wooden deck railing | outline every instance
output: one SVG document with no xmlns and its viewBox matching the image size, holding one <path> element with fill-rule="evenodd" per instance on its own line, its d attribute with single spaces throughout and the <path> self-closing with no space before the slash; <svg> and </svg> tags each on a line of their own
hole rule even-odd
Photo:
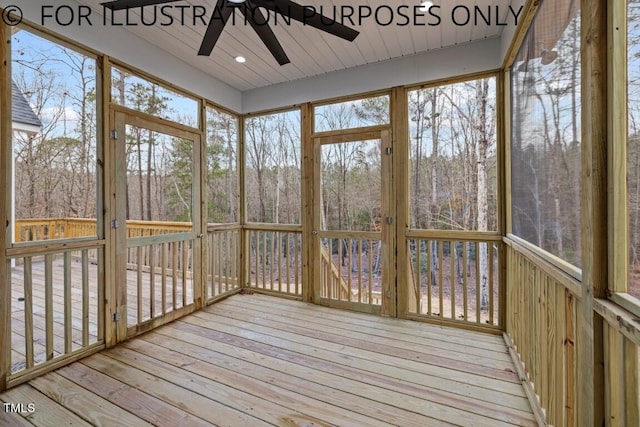
<svg viewBox="0 0 640 427">
<path fill-rule="evenodd" d="M 300 226 L 271 224 L 253 224 L 243 227 L 247 231 L 246 238 L 246 245 L 249 258 L 247 284 L 250 288 L 266 292 L 299 297 L 302 296 L 302 230 Z"/>
<path fill-rule="evenodd" d="M 409 260 L 408 271 L 410 275 L 409 282 L 416 295 L 410 295 L 409 313 L 416 315 L 449 322 L 463 322 L 481 327 L 502 328 L 500 313 L 504 304 L 500 268 L 500 261 L 503 248 L 500 236 L 484 233 L 453 233 L 412 230 L 407 235 Z"/>
<path fill-rule="evenodd" d="M 608 392 L 605 397 L 605 403 L 606 419 L 611 420 L 611 426 L 635 426 L 640 425 L 640 331 L 638 324 L 638 318 L 610 301 L 596 299 L 594 303 L 594 309 L 604 320 L 603 338 L 605 369 L 605 386 Z"/>
<path fill-rule="evenodd" d="M 379 232 L 322 231 L 320 239 L 321 256 L 320 275 L 320 297 L 335 301 L 342 301 L 348 303 L 366 304 L 372 306 L 380 306 L 382 302 L 382 274 L 383 262 L 381 241 Z"/>
<path fill-rule="evenodd" d="M 578 388 L 584 380 L 578 376 L 577 365 L 580 324 L 584 320 L 579 316 L 578 307 L 583 294 L 582 283 L 558 268 L 527 245 L 507 238 L 507 332 L 505 336 L 513 356 L 521 361 L 519 374 L 525 380 L 525 388 L 531 400 L 537 400 L 542 410 L 537 416 L 551 426 L 575 426 L 579 424 L 577 409 L 578 405 Z M 603 340 L 605 402 L 604 407 L 607 425 L 616 426 L 640 425 L 640 329 L 636 316 L 609 300 L 595 299 L 593 308 L 595 316 L 603 320 L 602 334 Z"/>
<path fill-rule="evenodd" d="M 36 241 L 59 239 L 68 239 L 86 237 L 92 237 L 97 235 L 96 219 L 83 218 L 53 218 L 49 219 L 25 219 L 17 220 L 15 226 L 15 242 L 20 243 Z M 192 229 L 190 223 L 182 222 L 152 221 L 147 221 L 127 220 L 127 237 L 132 238 L 156 235 L 189 231 Z"/>
<path fill-rule="evenodd" d="M 507 248 L 507 331 L 506 338 L 511 351 L 521 360 L 525 371 L 519 374 L 528 381 L 525 385 L 531 399 L 538 399 L 545 413 L 538 415 L 550 425 L 561 426 L 576 426 L 576 394 L 578 383 L 576 373 L 577 301 L 581 294 L 581 283 L 562 272 L 526 248 L 514 242 L 508 241 Z"/>
<path fill-rule="evenodd" d="M 11 343 L 9 357 L 10 374 L 7 379 L 9 384 L 24 381 L 42 371 L 44 366 L 59 366 L 62 361 L 80 357 L 100 348 L 104 339 L 104 296 L 97 270 L 90 259 L 90 254 L 102 251 L 102 247 L 94 242 L 88 242 L 85 247 L 77 243 L 73 248 L 55 249 L 45 247 L 11 250 L 10 257 L 17 265 L 8 278 L 11 296 L 8 300 L 10 316 L 8 328 L 11 332 Z"/>
<path fill-rule="evenodd" d="M 321 266 L 320 266 L 323 283 L 323 295 L 335 295 L 336 298 L 348 300 L 350 297 L 351 291 L 340 273 L 340 271 L 336 264 L 332 259 L 331 251 L 324 246 L 321 246 Z"/>
<path fill-rule="evenodd" d="M 237 225 L 217 225 L 208 227 L 207 238 L 207 280 L 205 288 L 205 299 L 210 302 L 219 297 L 234 291 L 242 287 L 240 279 L 241 265 L 241 226 Z"/>
<path fill-rule="evenodd" d="M 57 218 L 41 219 L 25 219 L 16 221 L 15 228 L 15 242 L 18 243 L 36 241 L 68 238 L 89 237 L 97 235 L 95 219 L 75 218 Z"/>
</svg>

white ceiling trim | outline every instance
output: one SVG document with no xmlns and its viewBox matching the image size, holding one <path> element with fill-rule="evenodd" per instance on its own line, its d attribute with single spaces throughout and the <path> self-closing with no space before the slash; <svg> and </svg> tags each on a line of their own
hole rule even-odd
<svg viewBox="0 0 640 427">
<path fill-rule="evenodd" d="M 135 28 L 117 27 L 103 24 L 102 19 L 92 19 L 92 26 L 59 26 L 49 19 L 46 28 L 157 77 L 236 112 L 245 113 L 289 106 L 305 102 L 355 94 L 499 68 L 515 33 L 515 25 L 471 29 L 442 25 L 426 33 L 424 27 L 416 27 L 402 37 L 397 31 L 381 33 L 390 30 L 370 24 L 361 29 L 367 36 L 351 46 L 313 29 L 295 32 L 296 26 L 273 28 L 294 60 L 291 68 L 273 67 L 270 55 L 252 31 L 230 27 L 223 32 L 215 56 L 198 58 L 187 46 L 197 45 L 201 38 L 196 28 L 175 26 L 170 33 L 164 34 L 166 29 L 155 28 L 154 38 L 135 34 Z M 20 6 L 26 20 L 40 24 L 43 2 L 21 1 Z M 235 63 L 227 64 L 224 53 L 230 58 L 243 46 L 252 46 L 257 55 L 241 68 Z M 526 0 L 459 0 L 463 3 L 479 5 L 502 4 L 501 21 L 507 12 L 504 5 L 511 4 L 516 11 Z M 47 0 L 47 6 L 76 8 L 88 4 L 97 4 L 102 0 Z M 16 0 L 0 0 L 0 8 L 15 4 Z M 189 3 L 207 4 L 214 0 L 185 0 Z M 378 4 L 383 0 L 364 0 L 370 5 Z M 479 41 L 469 42 L 469 37 L 479 37 Z M 316 2 L 326 2 L 334 0 L 306 0 Z M 314 46 L 313 52 L 307 51 L 309 45 Z M 416 50 L 422 53 L 406 54 Z M 340 0 L 347 3 L 356 0 Z"/>
<path fill-rule="evenodd" d="M 500 38 L 492 38 L 419 54 L 334 72 L 323 75 L 245 91 L 242 95 L 242 113 L 248 113 L 277 108 L 308 102 L 373 91 L 399 86 L 415 84 L 500 68 L 502 61 Z"/>
</svg>

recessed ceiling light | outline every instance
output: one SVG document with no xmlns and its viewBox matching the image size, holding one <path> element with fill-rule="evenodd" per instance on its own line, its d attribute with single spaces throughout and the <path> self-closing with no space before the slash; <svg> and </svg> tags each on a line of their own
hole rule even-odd
<svg viewBox="0 0 640 427">
<path fill-rule="evenodd" d="M 236 56 L 235 59 L 238 63 L 244 63 L 246 62 L 246 58 L 242 56 Z"/>
<path fill-rule="evenodd" d="M 431 1 L 424 1 L 421 4 L 421 8 L 419 9 L 423 12 L 427 12 L 432 5 L 433 7 L 434 3 Z"/>
</svg>

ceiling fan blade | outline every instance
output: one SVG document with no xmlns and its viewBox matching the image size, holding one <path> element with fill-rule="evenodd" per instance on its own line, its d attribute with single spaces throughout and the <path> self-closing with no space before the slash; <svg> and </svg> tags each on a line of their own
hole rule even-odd
<svg viewBox="0 0 640 427">
<path fill-rule="evenodd" d="M 209 56 L 218 40 L 229 18 L 234 11 L 235 7 L 226 6 L 227 2 L 226 0 L 219 0 L 215 8 L 210 20 L 199 50 L 198 55 L 203 56 Z"/>
<path fill-rule="evenodd" d="M 290 0 L 253 0 L 254 5 L 282 14 L 302 23 L 308 25 L 346 40 L 353 41 L 359 34 L 359 32 L 336 21 L 320 14 L 311 9 L 298 4 Z"/>
<path fill-rule="evenodd" d="M 108 9 L 115 10 L 120 10 L 130 8 L 149 6 L 180 1 L 178 0 L 113 0 L 115 1 L 104 2 L 100 4 Z"/>
<path fill-rule="evenodd" d="M 246 1 L 247 7 L 240 9 L 247 20 L 266 46 L 277 61 L 281 66 L 290 63 L 290 61 L 284 50 L 271 29 L 268 24 L 268 21 L 262 12 L 249 1 Z"/>
</svg>

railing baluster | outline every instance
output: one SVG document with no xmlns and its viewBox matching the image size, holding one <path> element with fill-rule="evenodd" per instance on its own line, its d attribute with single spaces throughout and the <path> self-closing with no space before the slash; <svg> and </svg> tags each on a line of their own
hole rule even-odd
<svg viewBox="0 0 640 427">
<path fill-rule="evenodd" d="M 433 316 L 432 298 L 433 286 L 437 285 L 432 282 L 436 278 L 433 264 L 432 262 L 433 258 L 433 242 L 429 240 L 425 240 L 427 247 L 427 282 L 428 304 L 428 314 Z M 418 239 L 417 242 L 421 242 Z"/>
<path fill-rule="evenodd" d="M 217 253 L 218 255 L 218 294 L 222 294 L 224 291 L 225 282 L 226 278 L 225 259 L 224 247 L 225 243 L 225 237 L 224 232 L 219 232 L 218 235 Z"/>
<path fill-rule="evenodd" d="M 468 320 L 468 273 L 469 275 L 468 268 L 468 261 L 469 263 L 468 254 L 468 242 L 463 242 L 463 318 L 465 321 Z"/>
<path fill-rule="evenodd" d="M 232 238 L 232 253 L 231 251 L 232 259 L 232 266 L 233 278 L 232 289 L 236 289 L 238 287 L 239 273 L 238 269 L 239 251 L 238 249 L 239 245 L 239 232 L 234 230 L 231 234 Z"/>
<path fill-rule="evenodd" d="M 457 284 L 456 277 L 456 265 L 455 265 L 457 253 L 457 241 L 450 241 L 450 285 L 450 291 L 451 319 L 456 319 L 455 293 Z M 444 314 L 443 312 L 443 317 L 445 317 Z"/>
<path fill-rule="evenodd" d="M 225 292 L 229 292 L 231 285 L 231 277 L 232 273 L 231 264 L 231 257 L 232 251 L 231 253 L 232 232 L 227 231 L 225 234 L 226 243 L 225 262 Z"/>
<path fill-rule="evenodd" d="M 142 278 L 142 269 L 143 261 L 142 263 L 143 252 L 142 254 L 143 249 L 140 245 L 136 248 L 137 268 L 137 323 L 141 323 L 143 318 L 143 301 Z"/>
<path fill-rule="evenodd" d="M 33 285 L 32 262 L 32 257 L 24 257 L 24 282 L 23 284 L 24 298 L 25 342 L 26 367 L 31 369 L 34 365 L 34 344 L 33 315 L 33 296 L 32 289 Z"/>
<path fill-rule="evenodd" d="M 274 235 L 274 239 L 277 243 L 275 245 L 275 250 L 277 254 L 277 264 L 278 270 L 277 274 L 278 284 L 278 291 L 282 293 L 282 246 L 281 233 L 277 232 Z M 274 260 L 276 257 L 274 253 Z"/>
<path fill-rule="evenodd" d="M 480 261 L 482 257 L 481 250 L 481 246 L 478 242 L 474 242 L 475 250 L 475 271 L 476 275 L 475 280 L 476 304 L 476 322 L 481 324 L 481 300 L 482 286 L 480 272 Z"/>
<path fill-rule="evenodd" d="M 358 261 L 358 302 L 362 304 L 362 290 L 363 292 L 362 283 L 362 273 L 363 269 L 362 268 L 363 246 L 363 240 L 359 238 L 358 243 L 358 257 L 357 255 Z"/>
<path fill-rule="evenodd" d="M 368 240 L 370 250 L 369 257 L 368 262 L 369 260 L 368 281 L 368 303 L 373 305 L 373 259 L 374 247 L 372 239 Z M 380 242 L 377 243 L 380 244 Z"/>
<path fill-rule="evenodd" d="M 494 261 L 494 249 L 495 247 L 493 243 L 487 243 L 488 253 L 488 291 L 489 295 L 488 304 L 489 324 L 494 325 Z"/>
<path fill-rule="evenodd" d="M 72 352 L 72 293 L 71 270 L 71 252 L 64 252 L 64 313 L 65 323 L 64 327 L 65 331 L 65 353 L 68 354 Z"/>
<path fill-rule="evenodd" d="M 444 286 L 443 281 L 443 241 L 437 241 L 438 249 L 438 274 L 439 296 L 439 311 L 438 315 L 441 317 L 444 317 L 443 300 L 444 296 L 443 295 Z"/>
<path fill-rule="evenodd" d="M 89 313 L 90 309 L 89 292 L 89 257 L 88 250 L 84 249 L 81 254 L 82 262 L 82 337 L 82 346 L 89 346 Z"/>
<path fill-rule="evenodd" d="M 166 242 L 162 244 L 161 263 L 162 277 L 161 284 L 162 292 L 161 301 L 162 309 L 162 314 L 165 315 L 167 311 L 167 300 L 166 296 L 167 290 L 167 278 L 168 270 L 167 266 L 168 258 L 168 248 Z"/>
<path fill-rule="evenodd" d="M 172 294 L 171 311 L 175 311 L 177 308 L 177 298 L 178 276 L 179 267 L 178 262 L 178 242 L 171 243 L 172 257 Z"/>
<path fill-rule="evenodd" d="M 299 279 L 301 275 L 301 265 L 300 260 L 302 244 L 300 236 L 296 234 L 294 238 L 295 270 L 295 285 L 296 293 L 302 295 L 302 287 Z M 313 286 L 313 284 L 309 284 L 309 286 Z"/>
<path fill-rule="evenodd" d="M 47 254 L 45 257 L 45 324 L 46 346 L 46 360 L 53 360 L 54 352 L 53 317 L 53 255 Z"/>
<path fill-rule="evenodd" d="M 188 294 L 187 291 L 188 266 L 189 252 L 189 242 L 183 240 L 182 245 L 182 307 L 188 306 L 187 299 Z"/>
<path fill-rule="evenodd" d="M 262 257 L 261 255 L 262 261 L 262 285 L 263 289 L 267 289 L 266 286 L 267 271 L 266 267 L 267 251 L 267 241 L 266 232 L 261 232 L 263 233 L 260 233 L 262 237 Z"/>
<path fill-rule="evenodd" d="M 286 293 L 291 293 L 291 282 L 290 269 L 292 258 L 291 244 L 293 235 L 287 231 L 285 234 L 286 244 L 282 252 L 286 254 L 285 262 L 286 286 Z"/>
<path fill-rule="evenodd" d="M 413 291 L 415 295 L 416 305 L 414 312 L 417 314 L 423 314 L 422 287 L 422 274 L 421 267 L 422 261 L 418 262 L 417 255 L 420 251 L 420 246 L 418 246 L 418 250 L 416 254 L 415 262 L 411 253 L 410 249 L 412 244 L 416 247 L 415 245 L 421 243 L 416 240 L 407 239 L 408 246 L 409 262 L 413 264 L 410 273 L 412 275 L 411 280 L 414 287 Z M 415 263 L 419 264 L 418 270 L 416 272 Z M 428 271 L 424 273 L 428 275 Z"/>
<path fill-rule="evenodd" d="M 156 297 L 155 292 L 155 245 L 151 245 L 148 252 L 149 254 L 149 264 L 150 268 L 149 277 L 149 282 L 150 304 L 150 318 L 153 319 L 156 315 L 156 308 L 155 301 Z"/>
</svg>

